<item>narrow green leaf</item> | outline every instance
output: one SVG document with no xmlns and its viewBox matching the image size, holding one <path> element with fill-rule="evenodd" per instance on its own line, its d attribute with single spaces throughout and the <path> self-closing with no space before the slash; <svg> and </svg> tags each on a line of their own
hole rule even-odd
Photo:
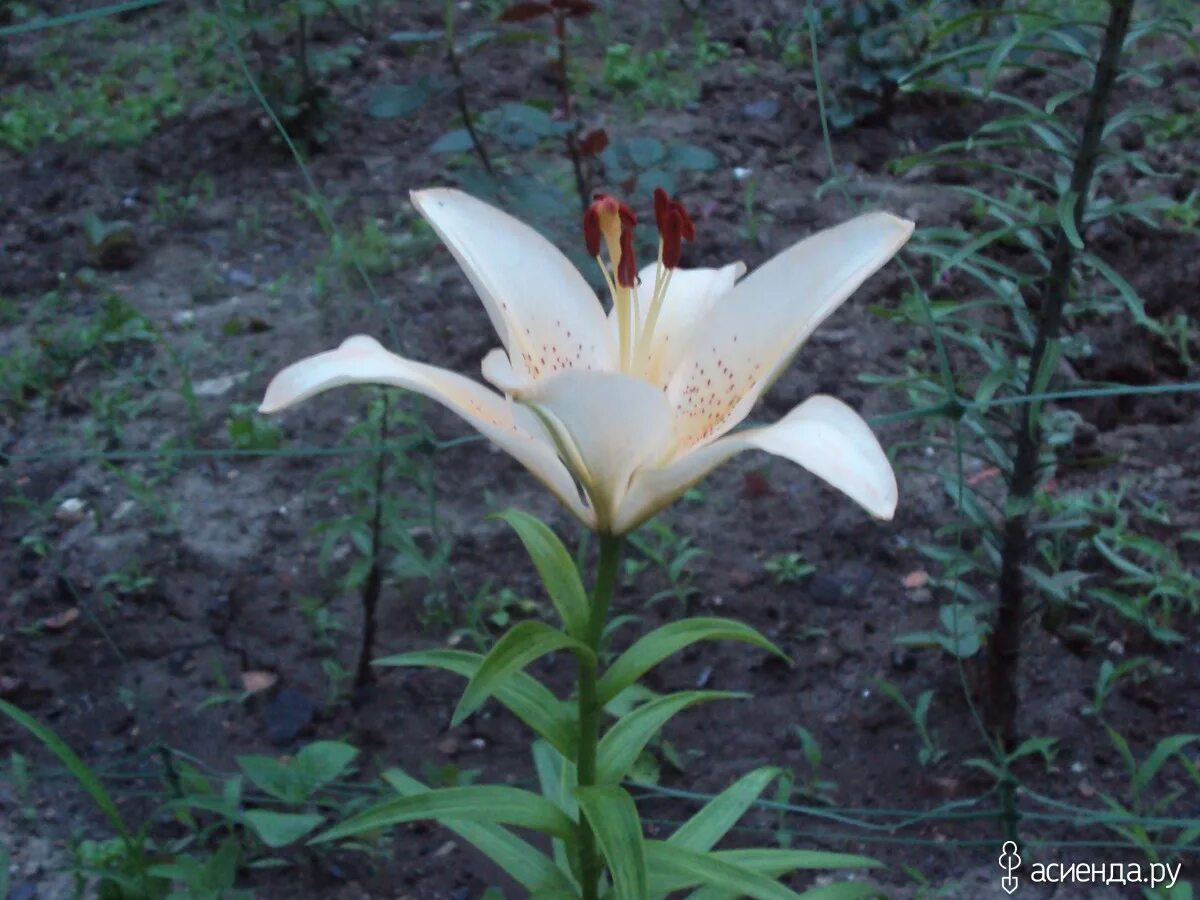
<svg viewBox="0 0 1200 900">
<path fill-rule="evenodd" d="M 652 888 L 656 896 L 692 887 L 702 885 L 734 892 L 734 896 L 758 898 L 762 900 L 796 900 L 798 895 L 769 876 L 757 873 L 711 854 L 693 851 L 674 844 L 658 841 L 646 841 L 647 864 L 653 874 Z"/>
<path fill-rule="evenodd" d="M 473 845 L 535 896 L 556 897 L 578 897 L 567 876 L 539 850 L 497 824 L 450 819 L 442 819 L 441 824 Z M 402 796 L 417 796 L 430 792 L 428 787 L 397 769 L 384 771 L 382 778 Z"/>
<path fill-rule="evenodd" d="M 415 31 L 410 30 L 398 31 L 391 33 L 387 40 L 398 43 L 438 43 L 445 39 L 444 30 L 437 30 Z"/>
<path fill-rule="evenodd" d="M 515 825 L 569 840 L 575 835 L 575 824 L 560 810 L 538 795 L 520 789 L 502 786 L 470 786 L 432 790 L 421 794 L 384 801 L 352 817 L 312 839 L 309 844 L 324 843 L 408 822 L 426 819 Z"/>
<path fill-rule="evenodd" d="M 721 699 L 742 699 L 750 695 L 727 692 L 704 691 L 689 691 L 667 695 L 641 705 L 625 715 L 607 732 L 597 748 L 597 782 L 601 784 L 617 784 L 623 779 L 646 745 L 671 717 L 689 707 L 703 702 Z"/>
<path fill-rule="evenodd" d="M 670 623 L 655 630 L 637 641 L 616 660 L 601 679 L 598 686 L 599 703 L 605 704 L 649 670 L 668 657 L 694 643 L 706 640 L 730 640 L 751 644 L 774 654 L 790 664 L 791 660 L 784 652 L 753 628 L 735 620 L 709 617 L 695 617 Z"/>
<path fill-rule="evenodd" d="M 556 650 L 570 649 L 578 655 L 594 656 L 588 647 L 564 633 L 540 621 L 532 620 L 519 623 L 498 640 L 469 681 L 452 718 L 452 725 L 456 726 L 483 705 L 507 679 L 538 658 Z"/>
<path fill-rule="evenodd" d="M 881 896 L 879 888 L 873 884 L 852 882 L 839 883 L 820 886 L 806 891 L 800 895 L 801 900 L 860 900 L 860 898 L 877 898 Z"/>
<path fill-rule="evenodd" d="M 251 810 L 244 813 L 244 818 L 250 824 L 261 839 L 271 848 L 279 848 L 294 842 L 309 833 L 323 822 L 323 816 L 315 814 L 284 813 L 266 810 Z"/>
<path fill-rule="evenodd" d="M 856 900 L 867 897 L 876 898 L 881 896 L 877 887 L 869 883 L 849 882 L 842 882 L 813 888 L 799 895 L 800 900 Z M 736 900 L 747 895 L 743 891 L 714 887 L 701 887 L 688 896 L 688 900 Z M 763 871 L 758 874 L 779 877 L 789 870 L 779 869 L 772 872 Z M 717 853 L 711 855 L 723 860 L 727 854 Z"/>
<path fill-rule="evenodd" d="M 1012 51 L 1021 41 L 1024 37 L 1024 32 L 1018 20 L 1016 28 L 1004 41 L 999 42 L 995 50 L 988 61 L 981 84 L 981 88 L 984 98 L 990 93 L 997 74 Z"/>
<path fill-rule="evenodd" d="M 780 875 L 797 870 L 818 869 L 877 868 L 882 865 L 876 860 L 863 856 L 838 852 L 766 848 L 751 848 L 738 850 L 718 851 L 712 855 L 723 860 L 756 872 Z"/>
<path fill-rule="evenodd" d="M 632 797 L 620 787 L 611 785 L 581 787 L 576 791 L 580 808 L 591 824 L 614 885 L 613 900 L 645 900 L 649 896 L 645 845 L 640 818 Z"/>
<path fill-rule="evenodd" d="M 130 835 L 116 806 L 110 795 L 93 772 L 73 750 L 51 730 L 20 709 L 0 699 L 0 710 L 31 733 L 57 757 L 93 800 L 102 813 L 106 816 L 126 843 L 130 843 Z"/>
<path fill-rule="evenodd" d="M 537 776 L 542 794 L 546 799 L 560 808 L 568 817 L 577 820 L 579 815 L 575 794 L 577 783 L 576 765 L 545 741 L 535 741 L 532 748 Z M 563 841 L 552 839 L 552 852 L 555 863 L 564 872 L 571 870 L 570 857 Z"/>
<path fill-rule="evenodd" d="M 567 758 L 574 758 L 577 727 L 571 709 L 534 678 L 523 672 L 514 672 L 496 689 L 495 698 Z M 438 668 L 470 678 L 474 677 L 484 660 L 482 655 L 466 651 L 450 650 L 428 650 L 412 652 L 374 660 L 373 665 L 405 667 L 429 667 Z"/>
<path fill-rule="evenodd" d="M 1076 210 L 1079 198 L 1078 194 L 1073 191 L 1066 191 L 1061 196 L 1057 205 L 1057 214 L 1059 222 L 1070 244 L 1077 250 L 1083 249 L 1084 245 L 1076 225 Z"/>
<path fill-rule="evenodd" d="M 1189 744 L 1200 739 L 1200 734 L 1180 734 L 1165 738 L 1158 742 L 1153 750 L 1143 763 L 1139 766 L 1130 783 L 1131 792 L 1135 797 L 1139 796 L 1149 783 L 1170 757 L 1179 753 Z"/>
<path fill-rule="evenodd" d="M 562 619 L 568 633 L 579 641 L 584 639 L 590 612 L 587 594 L 571 555 L 551 529 L 538 519 L 520 510 L 509 509 L 494 516 L 510 525 L 516 532 L 530 556 L 551 600 Z"/>
<path fill-rule="evenodd" d="M 710 850 L 738 821 L 772 781 L 784 773 L 779 767 L 762 767 L 744 775 L 723 791 L 715 796 L 667 839 L 669 843 L 699 852 Z"/>
</svg>

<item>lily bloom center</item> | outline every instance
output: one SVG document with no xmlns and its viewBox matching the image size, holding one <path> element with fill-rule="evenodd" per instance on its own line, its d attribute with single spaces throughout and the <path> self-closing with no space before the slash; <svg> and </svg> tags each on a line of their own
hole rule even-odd
<svg viewBox="0 0 1200 900">
<path fill-rule="evenodd" d="M 585 245 L 590 255 L 597 260 L 611 296 L 617 325 L 620 368 L 622 372 L 645 375 L 650 359 L 649 351 L 672 274 L 681 261 L 683 240 L 692 242 L 695 237 L 694 223 L 679 200 L 671 197 L 660 187 L 654 191 L 654 216 L 659 235 L 658 255 L 653 286 L 643 305 L 636 265 L 633 238 L 637 218 L 629 206 L 607 194 L 598 193 L 584 214 L 583 227 Z M 607 262 L 600 256 L 602 238 L 608 258 Z"/>
</svg>

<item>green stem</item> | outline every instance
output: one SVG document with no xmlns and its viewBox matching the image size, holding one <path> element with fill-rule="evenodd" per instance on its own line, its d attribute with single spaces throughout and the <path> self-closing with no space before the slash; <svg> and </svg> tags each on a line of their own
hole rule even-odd
<svg viewBox="0 0 1200 900">
<path fill-rule="evenodd" d="M 601 709 L 597 701 L 597 665 L 594 657 L 590 660 L 579 659 L 578 709 L 580 730 L 576 763 L 579 786 L 589 786 L 596 782 L 596 757 Z M 616 581 L 621 547 L 621 538 L 602 534 L 600 541 L 600 554 L 587 631 L 585 638 L 587 644 L 597 657 Z M 579 826 L 579 845 L 582 900 L 597 900 L 601 866 L 594 833 L 588 820 L 581 815 Z"/>
</svg>

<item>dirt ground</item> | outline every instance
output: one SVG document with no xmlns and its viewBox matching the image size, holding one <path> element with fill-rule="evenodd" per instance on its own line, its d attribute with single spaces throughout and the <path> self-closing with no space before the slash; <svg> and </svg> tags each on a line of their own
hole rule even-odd
<svg viewBox="0 0 1200 900">
<path fill-rule="evenodd" d="M 388 669 L 369 693 L 331 699 L 328 657 L 352 670 L 361 615 L 357 597 L 337 588 L 347 552 L 320 568 L 314 523 L 345 509 L 331 482 L 318 480 L 340 457 L 175 454 L 167 464 L 137 453 L 169 447 L 226 450 L 233 404 L 256 404 L 274 370 L 357 332 L 374 333 L 402 354 L 472 374 L 495 341 L 480 303 L 444 249 L 397 250 L 401 262 L 375 276 L 383 307 L 341 270 L 324 298 L 313 284 L 329 242 L 301 201 L 305 180 L 251 98 L 237 95 L 183 111 L 131 150 L 45 143 L 26 154 L 0 151 L 0 295 L 16 301 L 17 316 L 0 322 L 0 356 L 35 340 L 26 312 L 50 289 L 61 297 L 50 315 L 63 322 L 91 317 L 114 292 L 150 321 L 161 340 L 123 345 L 99 361 L 82 359 L 46 393 L 0 417 L 0 658 L 0 696 L 45 721 L 99 771 L 128 775 L 114 789 L 134 822 L 163 784 L 162 746 L 180 749 L 215 772 L 233 773 L 239 753 L 285 754 L 313 738 L 344 739 L 364 748 L 358 771 L 364 780 L 386 768 L 479 770 L 480 781 L 522 781 L 532 775 L 524 728 L 496 705 L 451 730 L 461 680 L 447 675 Z M 692 613 L 736 615 L 758 628 L 796 659 L 793 668 L 737 645 L 713 644 L 659 666 L 648 679 L 652 689 L 709 688 L 754 693 L 754 700 L 707 705 L 676 718 L 665 732 L 687 769 L 662 765 L 661 786 L 711 793 L 758 765 L 810 768 L 793 726 L 808 728 L 824 752 L 819 774 L 837 808 L 923 810 L 962 800 L 962 809 L 992 808 L 990 777 L 963 761 L 986 754 L 953 661 L 932 651 L 897 648 L 897 635 L 934 628 L 940 594 L 904 587 L 904 576 L 928 566 L 917 548 L 953 515 L 937 477 L 899 462 L 901 501 L 895 522 L 881 524 L 791 465 L 748 455 L 724 466 L 664 518 L 705 552 L 694 561 Z M 705 70 L 697 102 L 652 117 L 654 135 L 691 141 L 717 154 L 718 168 L 688 177 L 684 198 L 700 214 L 685 265 L 744 259 L 751 268 L 793 241 L 854 212 L 836 191 L 817 192 L 828 175 L 812 76 L 780 65 L 753 36 L 785 3 L 708 4 L 710 34 L 734 51 Z M 537 513 L 573 539 L 576 528 L 522 469 L 478 441 L 432 452 L 439 525 L 450 541 L 449 569 L 431 580 L 388 578 L 382 595 L 380 654 L 441 645 L 466 619 L 457 591 L 474 596 L 488 581 L 539 598 L 531 568 L 512 532 L 485 514 L 511 505 Z M 334 139 L 310 160 L 312 175 L 343 224 L 376 220 L 391 234 L 409 231 L 408 189 L 456 180 L 426 148 L 451 125 L 452 103 L 435 101 L 412 117 L 380 122 L 364 112 L 372 85 L 415 77 L 431 57 L 370 49 L 331 82 L 340 113 Z M 1021 733 L 1058 739 L 1053 760 L 1025 759 L 1018 772 L 1036 792 L 1090 805 L 1125 787 L 1120 759 L 1099 723 L 1080 714 L 1110 647 L 1071 647 L 1037 627 L 1029 629 L 1021 675 Z M 1061 471 L 1060 491 L 1116 487 L 1168 504 L 1172 530 L 1200 529 L 1200 463 L 1196 456 L 1196 394 L 1079 403 L 1095 431 L 1100 464 Z M 408 827 L 376 855 L 287 853 L 291 868 L 247 873 L 256 896 L 468 898 L 509 882 L 469 847 L 438 828 Z M 872 280 L 818 331 L 754 416 L 771 422 L 812 392 L 833 393 L 870 417 L 902 408 L 903 397 L 859 381 L 859 373 L 894 373 L 926 338 L 875 317 L 868 306 L 895 304 L 908 283 L 894 264 Z M 874 832 L 815 814 L 788 818 L 794 844 L 866 853 L 886 863 L 875 879 L 898 898 L 917 892 L 910 868 L 953 897 L 993 896 L 998 822 L 941 816 L 901 826 L 868 814 Z M 893 177 L 888 160 L 961 134 L 964 113 L 945 100 L 903 98 L 890 118 L 834 135 L 837 164 L 855 201 L 933 225 L 972 224 L 968 207 L 929 172 Z M 13 848 L 13 897 L 68 897 L 65 848 L 71 836 L 103 833 L 96 811 L 22 731 L 0 723 L 0 758 L 19 749 L 41 773 L 27 802 L 0 780 L 0 842 Z M 1167 649 L 1116 620 L 1104 624 L 1125 657 L 1150 652 L 1165 666 L 1156 680 L 1121 683 L 1107 714 L 1141 756 L 1163 735 L 1200 731 L 1200 649 L 1193 620 L 1173 623 L 1188 639 Z M 1145 230 L 1100 236 L 1098 252 L 1131 278 L 1155 317 L 1194 310 L 1200 238 Z M 1198 370 L 1117 315 L 1086 325 L 1094 351 L 1079 377 L 1143 384 L 1197 380 Z M 466 75 L 480 109 L 525 98 L 532 71 L 539 96 L 552 93 L 536 48 L 511 44 L 466 60 Z M 336 448 L 363 414 L 368 393 L 323 395 L 279 417 L 285 447 Z M 76 277 L 90 262 L 80 219 L 82 211 L 131 222 L 137 239 L 127 267 Z M 913 725 L 871 683 L 882 677 L 910 697 L 934 690 L 930 722 L 947 754 L 938 765 L 920 765 Z M 650 566 L 616 603 L 642 620 L 617 633 L 618 644 L 679 614 L 674 600 L 644 605 L 667 579 Z M 155 212 L 155 187 L 188 185 L 208 175 L 213 192 L 168 222 Z M 1045 859 L 1097 830 L 1028 820 L 1025 835 L 1046 840 Z M 799 550 L 817 570 L 810 578 L 779 586 L 762 567 L 765 559 Z M 118 433 L 105 429 L 91 395 L 122 389 L 137 406 Z M 278 674 L 274 687 L 240 702 L 208 703 L 248 671 Z M 316 595 L 342 629 L 330 647 L 319 642 L 303 600 Z M 678 797 L 647 800 L 642 813 L 663 828 L 693 808 Z M 757 810 L 736 840 L 774 843 L 779 817 Z M 412 14 L 399 5 L 380 31 L 437 27 L 440 13 Z M 612 136 L 635 134 L 648 124 L 612 103 L 604 122 Z M 426 422 L 445 441 L 468 433 L 454 417 L 426 403 Z M 613 21 L 623 41 L 656 40 L 642 14 Z M 538 664 L 538 674 L 565 692 L 571 663 L 560 655 Z M 754 170 L 756 234 L 748 234 L 745 188 L 732 169 Z M 450 621 L 432 617 L 422 598 L 438 590 L 449 596 Z M 912 423 L 881 427 L 883 446 L 920 436 Z M 134 19 L 152 36 L 171 13 L 149 10 Z M 181 363 L 198 389 L 194 411 L 181 396 Z M 32 36 L 11 46 L 18 62 L 37 52 Z M 121 593 L 112 572 L 145 576 Z M 778 104 L 769 117 L 746 113 L 764 99 Z M 67 497 L 84 501 L 79 515 L 59 512 Z M 109 463 L 79 450 L 129 453 Z M 566 231 L 553 236 L 564 248 L 580 236 Z M 1196 66 L 1178 75 L 1200 85 Z"/>
</svg>

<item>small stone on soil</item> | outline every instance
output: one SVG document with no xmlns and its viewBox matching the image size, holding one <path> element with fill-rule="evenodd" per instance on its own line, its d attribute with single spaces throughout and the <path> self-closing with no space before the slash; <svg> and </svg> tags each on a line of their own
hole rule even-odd
<svg viewBox="0 0 1200 900">
<path fill-rule="evenodd" d="M 266 706 L 264 716 L 269 740 L 275 745 L 282 746 L 290 743 L 311 724 L 315 708 L 313 702 L 306 696 L 294 690 L 284 688 Z"/>
<path fill-rule="evenodd" d="M 906 593 L 909 599 L 914 605 L 923 605 L 932 602 L 932 592 L 927 588 L 919 588 Z"/>
<path fill-rule="evenodd" d="M 774 119 L 779 111 L 779 104 L 777 100 L 770 98 L 761 100 L 746 104 L 742 108 L 742 113 L 744 117 L 761 121 L 768 121 Z"/>
<path fill-rule="evenodd" d="M 818 605 L 829 606 L 835 606 L 842 602 L 844 591 L 841 582 L 835 578 L 823 572 L 817 572 L 808 580 L 807 589 L 810 600 Z"/>
<path fill-rule="evenodd" d="M 252 274 L 244 270 L 236 268 L 231 268 L 226 274 L 226 280 L 232 285 L 242 288 L 254 288 L 257 284 L 257 278 Z"/>
<path fill-rule="evenodd" d="M 61 523 L 68 524 L 76 524 L 82 521 L 86 515 L 86 504 L 82 499 L 75 497 L 64 500 L 55 511 L 55 519 Z"/>
</svg>

